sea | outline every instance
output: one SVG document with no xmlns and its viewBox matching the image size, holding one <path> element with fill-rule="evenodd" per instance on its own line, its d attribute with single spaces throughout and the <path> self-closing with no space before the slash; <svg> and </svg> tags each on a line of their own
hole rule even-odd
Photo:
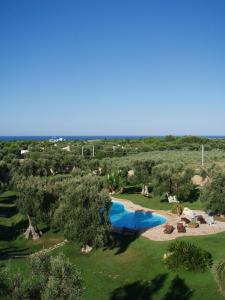
<svg viewBox="0 0 225 300">
<path fill-rule="evenodd" d="M 113 136 L 114 135 L 110 136 L 104 135 L 106 136 L 0 136 L 0 141 L 15 141 L 19 140 L 34 141 L 39 141 L 60 140 L 60 139 L 67 140 L 104 140 L 125 139 L 136 139 L 151 138 L 153 137 L 162 138 L 166 136 L 157 136 L 137 135 L 120 135 L 122 136 L 117 135 Z M 199 136 L 199 137 L 215 139 L 225 139 L 225 136 L 216 135 L 214 136 Z"/>
</svg>

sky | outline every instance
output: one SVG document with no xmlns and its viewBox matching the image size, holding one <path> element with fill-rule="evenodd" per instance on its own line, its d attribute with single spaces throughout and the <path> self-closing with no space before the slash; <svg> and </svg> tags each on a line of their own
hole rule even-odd
<svg viewBox="0 0 225 300">
<path fill-rule="evenodd" d="M 79 0 L 1 0 L 0 5 L 0 135 L 188 135 L 225 135 L 225 0 Z"/>
</svg>

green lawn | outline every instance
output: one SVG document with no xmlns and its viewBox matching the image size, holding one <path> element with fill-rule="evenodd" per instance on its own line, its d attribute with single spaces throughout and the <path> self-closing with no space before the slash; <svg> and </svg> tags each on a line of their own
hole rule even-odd
<svg viewBox="0 0 225 300">
<path fill-rule="evenodd" d="M 202 299 L 207 300 L 216 299 L 220 300 L 225 299 L 218 291 L 214 280 L 210 272 L 196 274 L 182 270 L 178 272 L 169 272 L 163 264 L 162 257 L 165 251 L 168 242 L 155 242 L 142 238 L 130 241 L 125 238 L 121 246 L 111 250 L 98 250 L 88 254 L 81 254 L 79 247 L 75 244 L 68 244 L 55 251 L 54 255 L 59 252 L 64 252 L 67 257 L 79 268 L 85 281 L 86 288 L 85 293 L 85 299 L 90 300 L 106 300 L 110 299 L 133 300 L 157 300 L 190 299 L 197 300 Z M 191 241 L 212 253 L 215 259 L 224 258 L 223 251 L 225 244 L 225 233 L 206 237 L 188 238 L 184 239 Z M 25 258 L 3 261 L 7 264 L 9 264 L 13 271 L 18 269 L 27 275 Z M 171 289 L 177 292 L 176 299 L 167 294 Z M 191 297 L 181 298 L 188 291 L 194 295 Z"/>
<path fill-rule="evenodd" d="M 197 300 L 202 299 L 207 300 L 216 299 L 221 300 L 225 298 L 219 293 L 215 282 L 210 271 L 203 273 L 194 273 L 183 270 L 177 272 L 169 272 L 163 263 L 162 258 L 168 242 L 154 242 L 141 237 L 135 240 L 124 238 L 121 246 L 111 250 L 100 250 L 94 251 L 89 254 L 81 254 L 79 247 L 75 244 L 69 244 L 64 246 L 59 250 L 55 250 L 54 255 L 62 251 L 79 268 L 85 281 L 86 288 L 85 295 L 85 300 L 113 300 L 117 299 L 124 300 L 178 300 L 186 300 L 190 299 Z M 223 250 L 225 246 L 225 233 L 206 237 L 192 238 L 185 238 L 185 240 L 189 240 L 207 250 L 213 254 L 214 259 L 224 258 Z M 168 293 L 172 290 L 173 297 Z M 14 260 L 11 264 L 18 264 Z M 193 296 L 186 296 L 189 292 Z"/>
<path fill-rule="evenodd" d="M 33 252 L 44 248 L 49 247 L 63 240 L 63 236 L 59 233 L 55 233 L 51 231 L 44 225 L 40 225 L 40 229 L 45 233 L 40 240 L 34 241 L 24 239 L 23 234 L 27 226 L 27 222 L 21 214 L 19 214 L 15 204 L 15 193 L 9 191 L 0 195 L 0 260 L 4 261 L 8 259 L 12 259 L 15 257 L 22 257 Z"/>
<path fill-rule="evenodd" d="M 161 198 L 158 196 L 154 196 L 150 198 L 144 196 L 140 194 L 131 194 L 125 193 L 123 194 L 118 194 L 112 195 L 116 198 L 117 197 L 123 199 L 127 199 L 131 201 L 136 204 L 140 205 L 147 208 L 161 210 L 170 210 L 172 206 L 172 204 L 171 204 L 166 201 L 161 201 Z M 202 209 L 202 204 L 198 199 L 197 201 L 191 202 L 184 202 L 182 203 L 184 206 L 195 210 Z"/>
<path fill-rule="evenodd" d="M 173 300 L 188 300 L 190 299 L 197 300 L 201 299 L 208 300 L 214 299 L 221 300 L 225 298 L 219 293 L 215 282 L 210 271 L 203 273 L 193 273 L 183 270 L 176 273 L 168 271 L 164 265 L 162 259 L 164 253 L 169 242 L 159 242 L 151 241 L 143 237 L 123 237 L 118 240 L 118 246 L 112 249 L 104 250 L 97 250 L 87 254 L 81 254 L 80 247 L 76 244 L 67 244 L 61 248 L 54 251 L 52 255 L 62 252 L 78 267 L 82 274 L 86 285 L 85 296 L 86 300 Z M 41 249 L 46 248 L 63 240 L 62 234 L 50 231 L 46 231 L 39 241 L 25 240 L 21 233 L 8 239 L 2 238 L 0 242 L 0 264 L 4 264 L 9 265 L 12 271 L 20 270 L 24 276 L 28 276 L 28 272 L 27 268 L 25 255 Z M 225 233 L 200 237 L 184 237 L 183 239 L 190 241 L 211 252 L 215 261 L 225 257 L 223 249 L 225 248 Z M 14 201 L 10 195 L 0 196 L 0 212 L 5 212 L 4 207 L 7 202 L 11 206 Z M 147 207 L 153 206 L 145 204 L 150 201 L 157 203 L 157 199 L 149 199 L 139 195 L 131 195 L 136 198 L 135 202 Z M 17 212 L 14 216 L 11 212 L 9 218 L 16 218 Z M 17 225 L 11 221 L 11 226 L 6 225 L 13 228 Z M 0 217 L 1 223 L 5 216 Z M 167 202 L 160 205 L 170 205 Z M 166 206 L 162 209 L 168 209 Z M 127 199 L 126 195 L 122 195 Z"/>
</svg>

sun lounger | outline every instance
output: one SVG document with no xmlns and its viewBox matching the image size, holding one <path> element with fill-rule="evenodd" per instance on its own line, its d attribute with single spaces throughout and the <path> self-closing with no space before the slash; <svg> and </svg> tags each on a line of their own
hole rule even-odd
<svg viewBox="0 0 225 300">
<path fill-rule="evenodd" d="M 183 223 L 177 223 L 177 227 L 178 233 L 185 233 L 186 231 L 185 227 L 184 227 Z"/>
<path fill-rule="evenodd" d="M 173 196 L 168 194 L 167 192 L 167 194 L 168 202 L 171 203 L 179 203 L 179 201 L 177 199 L 176 195 Z"/>
<path fill-rule="evenodd" d="M 175 228 L 171 225 L 168 224 L 163 227 L 165 228 L 163 232 L 166 234 L 171 234 L 174 230 Z"/>
<path fill-rule="evenodd" d="M 212 215 L 208 216 L 208 223 L 209 225 L 213 225 L 215 223 L 214 218 L 214 216 L 210 216 Z"/>
<path fill-rule="evenodd" d="M 190 220 L 188 218 L 184 217 L 183 217 L 182 216 L 181 221 L 185 222 L 185 224 L 189 224 L 190 222 Z"/>
<path fill-rule="evenodd" d="M 197 221 L 201 223 L 199 224 L 206 224 L 207 223 L 203 216 L 202 215 L 198 215 L 197 217 Z"/>
<path fill-rule="evenodd" d="M 196 214 L 190 209 L 186 207 L 183 209 L 183 214 L 186 218 L 191 219 L 195 218 L 196 216 Z"/>
</svg>

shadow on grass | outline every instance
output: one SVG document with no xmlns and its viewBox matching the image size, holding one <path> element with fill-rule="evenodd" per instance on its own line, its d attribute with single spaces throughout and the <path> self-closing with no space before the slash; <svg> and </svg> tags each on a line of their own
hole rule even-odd
<svg viewBox="0 0 225 300">
<path fill-rule="evenodd" d="M 109 247 L 112 251 L 112 249 L 117 249 L 115 253 L 115 255 L 118 255 L 123 253 L 129 248 L 130 244 L 134 242 L 140 235 L 141 234 L 137 233 L 130 235 L 126 235 L 117 233 L 113 233 L 113 242 L 111 246 Z"/>
<path fill-rule="evenodd" d="M 28 225 L 28 221 L 26 220 L 21 220 L 21 221 L 17 223 L 14 225 L 10 226 L 6 226 L 0 225 L 0 240 L 9 241 L 16 239 L 27 227 Z"/>
<path fill-rule="evenodd" d="M 40 230 L 42 234 L 44 234 L 50 231 L 50 227 L 48 226 L 44 226 L 46 227 L 41 228 L 41 230 Z"/>
<path fill-rule="evenodd" d="M 167 274 L 158 274 L 153 280 L 149 281 L 137 281 L 123 286 L 114 290 L 111 295 L 110 300 L 149 300 L 153 299 L 154 294 L 155 294 L 162 288 L 167 277 Z M 180 298 L 176 298 L 177 300 L 179 299 L 180 300 Z"/>
<path fill-rule="evenodd" d="M 129 187 L 125 187 L 124 192 L 124 193 L 131 194 L 137 194 L 141 192 L 141 187 L 139 186 L 140 187 L 136 186 L 131 186 Z"/>
<path fill-rule="evenodd" d="M 13 196 L 4 197 L 0 196 L 0 204 L 11 204 L 15 203 L 16 197 L 16 195 L 11 195 Z"/>
<path fill-rule="evenodd" d="M 169 203 L 167 198 L 166 197 L 162 197 L 160 200 L 161 203 Z"/>
<path fill-rule="evenodd" d="M 23 258 L 30 254 L 29 248 L 17 249 L 19 248 L 13 247 L 9 247 L 0 250 L 0 260 L 4 260 L 13 259 Z"/>
<path fill-rule="evenodd" d="M 177 275 L 172 281 L 168 291 L 164 297 L 163 300 L 188 300 L 192 298 L 194 292 L 188 287 L 183 279 L 182 279 Z"/>
<path fill-rule="evenodd" d="M 18 210 L 16 206 L 0 206 L 0 217 L 9 218 L 10 218 L 18 213 Z"/>
</svg>

